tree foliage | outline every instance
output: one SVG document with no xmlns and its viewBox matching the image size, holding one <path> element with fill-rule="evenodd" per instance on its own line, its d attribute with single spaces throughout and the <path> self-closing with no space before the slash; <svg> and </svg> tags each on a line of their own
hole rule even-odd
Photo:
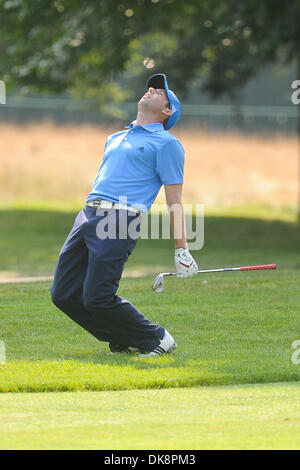
<svg viewBox="0 0 300 470">
<path fill-rule="evenodd" d="M 263 0 L 227 0 L 223 3 L 218 0 L 84 0 L 0 0 L 0 78 L 5 81 L 8 90 L 37 91 L 47 93 L 69 92 L 81 97 L 93 98 L 103 105 L 110 102 L 116 102 L 141 92 L 144 87 L 145 79 L 150 73 L 165 72 L 177 94 L 183 97 L 191 83 L 195 83 L 215 96 L 226 93 L 233 97 L 241 86 L 265 64 L 277 61 L 279 56 L 289 62 L 299 57 L 300 33 L 300 0 Z"/>
</svg>

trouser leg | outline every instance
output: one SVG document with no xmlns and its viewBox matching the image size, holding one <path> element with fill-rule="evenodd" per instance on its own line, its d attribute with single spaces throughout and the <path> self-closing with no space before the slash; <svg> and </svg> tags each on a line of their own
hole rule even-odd
<svg viewBox="0 0 300 470">
<path fill-rule="evenodd" d="M 86 274 L 88 262 L 88 250 L 84 242 L 83 235 L 83 224 L 86 220 L 81 210 L 76 219 L 74 225 L 63 246 L 59 256 L 55 272 L 53 283 L 50 290 L 53 303 L 74 321 L 98 339 L 104 341 L 110 341 L 111 335 L 111 331 L 100 324 L 99 319 L 95 319 L 92 313 L 87 310 L 82 300 L 82 294 L 84 281 Z"/>
<path fill-rule="evenodd" d="M 111 332 L 105 325 L 101 324 L 101 319 L 97 318 L 86 308 L 82 300 L 82 292 L 87 263 L 88 254 L 82 253 L 88 250 L 83 246 L 79 256 L 76 256 L 73 249 L 60 255 L 56 270 L 56 274 L 51 289 L 51 295 L 53 303 L 62 311 L 74 321 L 98 339 L 104 341 L 111 341 Z M 72 282 L 69 278 L 69 269 L 72 269 Z M 86 259 L 81 255 L 85 254 Z M 68 268 L 66 273 L 66 267 Z"/>
<path fill-rule="evenodd" d="M 87 225 L 85 232 L 85 242 L 89 251 L 88 264 L 83 289 L 83 301 L 85 306 L 89 312 L 93 313 L 95 317 L 101 318 L 102 324 L 112 331 L 112 336 L 111 342 L 115 344 L 122 344 L 125 346 L 132 346 L 147 351 L 154 349 L 159 343 L 164 334 L 164 330 L 161 326 L 154 324 L 143 315 L 132 303 L 116 294 L 126 261 L 136 245 L 136 241 L 130 238 L 122 239 L 108 239 L 100 240 L 96 235 L 96 230 L 94 224 L 92 223 Z M 133 217 L 129 218 L 129 222 Z"/>
<path fill-rule="evenodd" d="M 130 302 L 116 294 L 125 264 L 137 241 L 129 238 L 125 239 L 108 239 L 102 240 L 97 237 L 96 226 L 101 217 L 95 217 L 95 210 L 87 207 L 78 214 L 73 227 L 61 251 L 57 265 L 53 284 L 51 288 L 51 292 L 53 303 L 72 319 L 98 339 L 120 345 L 137 347 L 144 351 L 150 351 L 157 346 L 164 333 L 164 329 L 158 325 L 153 324 L 133 306 Z"/>
</svg>

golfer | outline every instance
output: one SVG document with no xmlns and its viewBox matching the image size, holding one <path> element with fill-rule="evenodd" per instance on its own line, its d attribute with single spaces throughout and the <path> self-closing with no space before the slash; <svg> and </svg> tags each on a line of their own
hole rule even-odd
<svg viewBox="0 0 300 470">
<path fill-rule="evenodd" d="M 148 79 L 145 93 L 138 103 L 137 117 L 126 129 L 109 136 L 105 144 L 103 161 L 87 199 L 85 207 L 77 214 L 73 227 L 60 251 L 51 292 L 52 301 L 61 310 L 100 341 L 108 342 L 111 352 L 138 353 L 143 356 L 156 356 L 173 351 L 178 346 L 170 333 L 162 326 L 153 323 L 128 301 L 116 294 L 126 261 L 136 245 L 138 237 L 131 234 L 129 228 L 134 225 L 138 232 L 141 215 L 149 210 L 157 195 L 161 186 L 164 185 L 167 205 L 170 209 L 170 218 L 175 244 L 175 264 L 177 271 L 185 277 L 190 276 L 197 272 L 198 267 L 188 250 L 186 239 L 181 197 L 183 180 L 184 152 L 182 145 L 168 130 L 180 119 L 180 102 L 174 93 L 168 88 L 167 79 L 164 74 L 155 74 Z M 110 236 L 103 236 L 101 228 L 109 220 L 115 223 L 115 229 L 110 231 Z M 178 221 L 182 230 L 177 231 L 175 226 Z"/>
</svg>

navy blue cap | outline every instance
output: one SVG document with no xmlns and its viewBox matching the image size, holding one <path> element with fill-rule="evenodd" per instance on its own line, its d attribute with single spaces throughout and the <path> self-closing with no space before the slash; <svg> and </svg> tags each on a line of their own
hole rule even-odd
<svg viewBox="0 0 300 470">
<path fill-rule="evenodd" d="M 156 74 L 152 75 L 147 81 L 146 86 L 147 91 L 151 87 L 157 89 L 164 89 L 166 93 L 170 103 L 169 107 L 172 111 L 172 115 L 168 119 L 165 125 L 166 131 L 176 124 L 180 117 L 180 109 L 181 105 L 179 100 L 176 96 L 173 91 L 169 90 L 167 82 L 166 74 Z"/>
</svg>

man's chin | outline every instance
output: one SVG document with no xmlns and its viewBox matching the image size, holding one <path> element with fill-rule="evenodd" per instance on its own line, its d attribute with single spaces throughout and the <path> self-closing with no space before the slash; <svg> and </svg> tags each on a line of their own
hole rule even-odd
<svg viewBox="0 0 300 470">
<path fill-rule="evenodd" d="M 149 103 L 150 105 L 149 101 L 146 100 L 142 98 L 138 103 L 138 109 L 148 109 L 149 107 Z"/>
</svg>

